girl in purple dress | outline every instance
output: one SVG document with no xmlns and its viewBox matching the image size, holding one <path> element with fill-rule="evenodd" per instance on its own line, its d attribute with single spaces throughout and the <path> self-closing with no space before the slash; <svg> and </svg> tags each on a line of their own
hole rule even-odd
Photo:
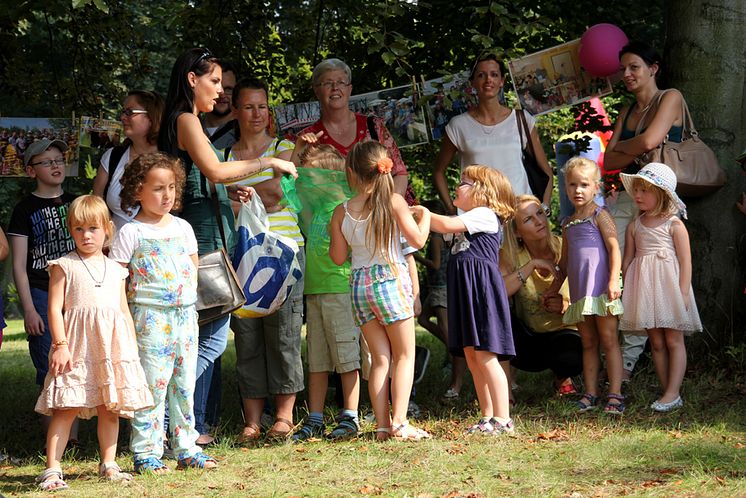
<svg viewBox="0 0 746 498">
<path fill-rule="evenodd" d="M 594 202 L 601 180 L 599 166 L 589 159 L 574 157 L 565 165 L 565 180 L 568 196 L 575 207 L 575 212 L 563 223 L 563 236 L 562 255 L 554 284 L 547 290 L 547 295 L 555 294 L 567 276 L 569 280 L 571 304 L 563 316 L 564 324 L 577 324 L 583 347 L 583 376 L 586 391 L 577 403 L 578 412 L 585 412 L 594 408 L 598 397 L 599 345 L 605 354 L 609 387 L 608 400 L 604 410 L 608 414 L 622 414 L 625 408 L 624 398 L 621 394 L 622 368 L 622 358 L 617 334 L 618 316 L 623 312 L 620 283 L 621 256 L 614 221 L 610 214 Z"/>
<path fill-rule="evenodd" d="M 448 348 L 453 356 L 464 356 L 471 372 L 482 415 L 481 419 L 467 430 L 467 434 L 492 434 L 513 433 L 514 427 L 509 412 L 509 387 L 505 373 L 499 362 L 509 360 L 515 355 L 507 294 L 499 266 L 499 252 L 503 237 L 502 223 L 513 217 L 514 196 L 508 179 L 500 172 L 487 166 L 471 165 L 464 170 L 453 204 L 462 213 L 457 216 L 431 215 L 431 230 L 441 233 L 458 234 L 448 262 L 447 272 Z"/>
</svg>

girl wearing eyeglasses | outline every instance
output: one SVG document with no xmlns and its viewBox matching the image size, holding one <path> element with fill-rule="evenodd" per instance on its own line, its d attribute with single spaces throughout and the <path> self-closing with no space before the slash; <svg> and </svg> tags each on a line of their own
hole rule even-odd
<svg viewBox="0 0 746 498">
<path fill-rule="evenodd" d="M 94 181 L 93 190 L 94 194 L 104 198 L 109 208 L 117 230 L 134 217 L 138 212 L 136 208 L 131 215 L 122 210 L 120 196 L 121 188 L 120 180 L 126 167 L 140 155 L 157 152 L 157 142 L 161 119 L 164 108 L 164 99 L 159 93 L 142 90 L 131 90 L 124 102 L 120 117 L 126 139 L 123 144 L 109 149 L 103 155 Z"/>
</svg>

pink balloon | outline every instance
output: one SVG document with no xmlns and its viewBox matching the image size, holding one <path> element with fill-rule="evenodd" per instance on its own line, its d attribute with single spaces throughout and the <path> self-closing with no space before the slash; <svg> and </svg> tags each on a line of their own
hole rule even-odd
<svg viewBox="0 0 746 498">
<path fill-rule="evenodd" d="M 628 38 L 621 29 L 614 25 L 606 23 L 591 26 L 581 37 L 579 48 L 579 60 L 583 68 L 591 75 L 597 77 L 604 77 L 609 76 L 617 72 L 619 68 L 619 60 L 618 53 L 628 42 Z"/>
</svg>

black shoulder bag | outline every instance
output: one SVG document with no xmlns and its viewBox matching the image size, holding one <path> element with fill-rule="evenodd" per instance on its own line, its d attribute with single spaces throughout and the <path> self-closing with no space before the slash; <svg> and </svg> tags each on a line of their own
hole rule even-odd
<svg viewBox="0 0 746 498">
<path fill-rule="evenodd" d="M 528 182 L 531 190 L 534 195 L 542 201 L 549 181 L 549 176 L 538 164 L 531 136 L 523 110 L 515 110 L 518 129 L 520 137 L 522 154 L 522 162 L 527 175 Z M 526 136 L 526 142 L 523 141 Z"/>
</svg>

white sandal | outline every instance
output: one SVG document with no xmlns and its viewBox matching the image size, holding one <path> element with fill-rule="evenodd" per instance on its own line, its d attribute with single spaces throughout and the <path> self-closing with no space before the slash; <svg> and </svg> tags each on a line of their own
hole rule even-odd
<svg viewBox="0 0 746 498">
<path fill-rule="evenodd" d="M 408 420 L 406 420 L 400 425 L 394 425 L 393 428 L 391 437 L 396 440 L 403 441 L 418 441 L 431 438 L 430 434 L 423 430 L 424 429 L 417 428 L 409 424 Z"/>
<path fill-rule="evenodd" d="M 110 462 L 106 463 L 101 463 L 99 467 L 99 477 L 103 480 L 112 482 L 131 481 L 133 480 L 133 476 L 131 474 L 123 472 L 116 462 Z"/>
<path fill-rule="evenodd" d="M 41 475 L 36 478 L 36 482 L 38 483 L 38 487 L 43 491 L 60 491 L 68 489 L 69 487 L 63 478 L 63 474 L 61 468 L 47 468 Z"/>
</svg>

